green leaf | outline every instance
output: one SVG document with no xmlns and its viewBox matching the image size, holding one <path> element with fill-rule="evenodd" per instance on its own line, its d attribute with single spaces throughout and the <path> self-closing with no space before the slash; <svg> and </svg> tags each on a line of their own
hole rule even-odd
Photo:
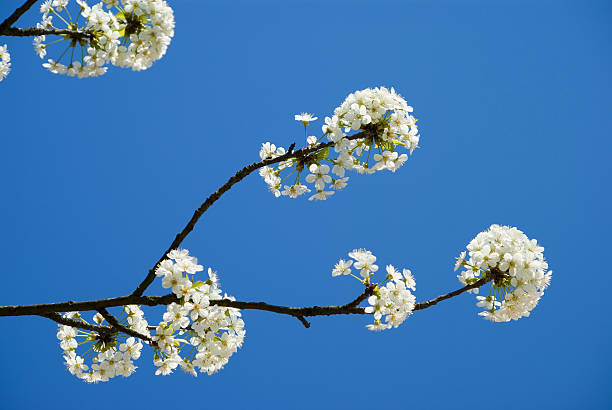
<svg viewBox="0 0 612 410">
<path fill-rule="evenodd" d="M 327 158 L 329 154 L 329 147 L 327 147 L 317 152 L 314 158 L 317 161 L 321 161 L 327 159 Z"/>
</svg>

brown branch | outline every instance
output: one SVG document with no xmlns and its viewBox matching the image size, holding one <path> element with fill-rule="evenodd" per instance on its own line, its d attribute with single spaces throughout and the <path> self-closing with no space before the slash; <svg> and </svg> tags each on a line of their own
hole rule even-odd
<svg viewBox="0 0 612 410">
<path fill-rule="evenodd" d="M 57 313 L 53 312 L 49 313 L 39 315 L 45 317 L 54 321 L 60 324 L 92 331 L 109 334 L 108 333 L 112 332 L 112 328 L 105 326 L 101 326 L 89 324 L 84 322 L 64 317 Z"/>
<path fill-rule="evenodd" d="M 295 158 L 303 160 L 307 159 L 311 154 L 335 144 L 332 142 L 318 144 L 312 147 L 300 149 L 296 151 L 290 150 L 283 155 L 277 157 L 256 162 L 246 166 L 240 170 L 225 183 L 207 198 L 195 211 L 192 217 L 182 231 L 176 235 L 174 241 L 150 270 L 147 275 L 134 291 L 132 295 L 140 297 L 155 278 L 155 271 L 158 265 L 165 259 L 167 254 L 171 251 L 178 248 L 182 242 L 194 228 L 199 219 L 214 202 L 215 202 L 234 185 L 239 182 L 254 171 L 260 168 Z M 375 130 L 365 130 L 346 138 L 350 140 L 376 136 Z"/>
<path fill-rule="evenodd" d="M 167 305 L 173 302 L 179 302 L 178 298 L 173 294 L 162 296 L 138 296 L 130 295 L 121 297 L 79 302 L 69 301 L 68 302 L 32 305 L 0 306 L 0 316 L 38 315 L 48 317 L 56 312 L 71 311 L 86 311 L 96 310 L 102 314 L 101 309 L 128 304 L 137 304 L 150 306 Z M 342 305 L 299 307 L 289 307 L 269 304 L 265 302 L 246 302 L 223 299 L 210 301 L 210 305 L 217 306 L 230 307 L 240 309 L 259 310 L 292 316 L 297 318 L 307 327 L 305 317 L 353 314 L 365 314 L 365 308 L 357 306 L 372 294 L 376 285 L 372 284 L 367 286 L 363 293 L 349 303 Z M 433 306 L 442 301 L 456 296 L 467 291 L 484 285 L 493 279 L 493 275 L 488 275 L 474 283 L 427 301 L 416 303 L 414 310 L 422 310 Z M 125 333 L 129 333 L 122 329 Z"/>
<path fill-rule="evenodd" d="M 0 35 L 2 35 L 5 30 L 10 28 L 19 18 L 35 4 L 39 0 L 27 0 L 22 6 L 18 8 L 7 18 L 0 24 Z"/>
<path fill-rule="evenodd" d="M 135 297 L 130 295 L 112 298 L 78 302 L 70 301 L 55 303 L 32 305 L 0 306 L 0 316 L 11 316 L 38 315 L 55 312 L 86 311 L 91 311 L 106 308 L 134 304 L 150 306 L 165 305 L 178 300 L 174 294 L 170 294 L 165 296 L 147 296 Z"/>
<path fill-rule="evenodd" d="M 12 27 L 13 24 L 39 0 L 28 0 L 12 14 L 0 24 L 0 36 L 25 37 L 47 35 L 67 35 L 74 39 L 81 39 L 86 38 L 93 39 L 94 35 L 92 32 L 75 30 L 50 28 L 35 28 L 37 27 L 22 28 Z"/>
<path fill-rule="evenodd" d="M 81 39 L 85 38 L 94 39 L 94 33 L 87 31 L 81 31 L 65 29 L 47 29 L 30 27 L 28 28 L 6 27 L 8 28 L 0 29 L 0 36 L 27 37 L 31 36 L 52 35 L 67 35 L 74 39 Z"/>
<path fill-rule="evenodd" d="M 299 321 L 307 328 L 310 328 L 310 323 L 302 316 L 296 316 Z"/>
<path fill-rule="evenodd" d="M 365 314 L 363 308 L 356 307 L 349 304 L 343 305 L 322 306 L 300 307 L 289 307 L 269 304 L 265 302 L 249 302 L 233 301 L 225 299 L 209 301 L 211 305 L 235 308 L 249 310 L 261 310 L 276 313 L 289 315 L 297 318 L 301 317 L 326 316 L 344 314 Z"/>
<path fill-rule="evenodd" d="M 430 300 L 425 302 L 421 302 L 416 304 L 414 310 L 420 310 L 428 308 L 435 305 L 440 302 L 458 295 L 472 289 L 478 288 L 493 280 L 494 277 L 490 275 L 486 275 L 474 283 L 469 285 L 464 286 L 464 287 L 449 293 L 442 295 Z"/>
<path fill-rule="evenodd" d="M 117 330 L 127 334 L 134 337 L 147 341 L 150 344 L 155 342 L 148 336 L 140 333 L 123 325 L 111 314 L 105 308 L 101 308 L 97 310 L 107 321 L 111 326 Z"/>
</svg>

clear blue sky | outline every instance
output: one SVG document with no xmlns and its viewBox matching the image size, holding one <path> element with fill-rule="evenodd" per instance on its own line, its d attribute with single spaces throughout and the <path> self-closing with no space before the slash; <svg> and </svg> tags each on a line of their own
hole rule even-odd
<svg viewBox="0 0 612 410">
<path fill-rule="evenodd" d="M 385 264 L 411 268 L 417 279 L 417 300 L 425 300 L 459 287 L 453 269 L 454 259 L 474 235 L 494 223 L 515 225 L 542 244 L 554 276 L 552 284 L 529 319 L 495 325 L 478 317 L 473 295 L 464 295 L 413 315 L 398 329 L 374 334 L 365 329 L 368 317 L 312 318 L 312 328 L 304 329 L 297 320 L 265 312 L 244 311 L 247 334 L 244 346 L 218 375 L 194 378 L 180 372 L 168 377 L 155 376 L 150 350 L 144 350 L 136 375 L 90 386 L 65 371 L 53 321 L 37 317 L 2 318 L 0 390 L 2 409 L 158 408 L 341 409 L 345 408 L 600 409 L 612 408 L 612 335 L 609 293 L 611 142 L 612 5 L 606 1 L 378 1 L 220 2 L 175 0 L 176 35 L 164 59 L 140 73 L 113 68 L 102 78 L 81 80 L 52 75 L 42 69 L 29 39 L 0 38 L 11 50 L 14 71 L 0 85 L 0 132 L 2 143 L 0 216 L 3 288 L 0 304 L 23 304 L 116 296 L 130 293 L 205 197 L 242 166 L 257 159 L 260 144 L 268 140 L 286 147 L 303 136 L 292 115 L 305 110 L 325 118 L 353 90 L 380 85 L 393 86 L 414 106 L 421 133 L 421 146 L 399 172 L 352 177 L 350 186 L 324 203 L 273 198 L 258 175 L 249 177 L 212 207 L 184 244 L 205 265 L 219 270 L 224 290 L 240 299 L 290 305 L 337 304 L 350 300 L 361 291 L 358 282 L 329 275 L 335 262 L 353 248 L 368 247 Z M 6 16 L 23 1 L 0 1 L 0 17 Z M 33 24 L 39 13 L 31 10 L 18 25 Z M 161 311 L 150 309 L 149 322 L 159 321 Z M 155 282 L 148 294 L 163 294 Z"/>
</svg>

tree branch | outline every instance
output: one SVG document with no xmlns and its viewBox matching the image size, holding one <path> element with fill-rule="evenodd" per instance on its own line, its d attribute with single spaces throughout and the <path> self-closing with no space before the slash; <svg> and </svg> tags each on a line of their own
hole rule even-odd
<svg viewBox="0 0 612 410">
<path fill-rule="evenodd" d="M 28 37 L 29 36 L 54 35 L 67 35 L 72 38 L 79 39 L 86 38 L 93 39 L 95 35 L 91 32 L 87 31 L 80 31 L 65 29 L 51 29 L 33 28 L 35 27 L 26 28 L 9 27 L 0 29 L 0 36 Z"/>
<path fill-rule="evenodd" d="M 97 310 L 107 321 L 109 324 L 117 330 L 132 336 L 146 341 L 151 344 L 155 342 L 148 336 L 140 333 L 123 325 L 111 314 L 105 308 L 101 308 Z"/>
<path fill-rule="evenodd" d="M 297 318 L 306 328 L 310 328 L 310 323 L 302 316 L 297 316 Z"/>
<path fill-rule="evenodd" d="M 7 18 L 0 24 L 0 35 L 4 35 L 4 31 L 9 28 L 27 11 L 39 0 L 27 0 L 22 6 L 18 8 Z"/>
<path fill-rule="evenodd" d="M 170 294 L 165 296 L 147 296 L 135 297 L 130 295 L 126 296 L 79 302 L 70 301 L 55 303 L 32 305 L 0 306 L 0 316 L 9 316 L 40 315 L 55 312 L 90 311 L 97 310 L 101 308 L 106 308 L 134 304 L 144 305 L 149 306 L 166 305 L 178 300 L 174 294 Z"/>
<path fill-rule="evenodd" d="M 205 201 L 195 210 L 193 216 L 181 232 L 177 234 L 173 242 L 131 295 L 88 301 L 76 302 L 72 301 L 34 305 L 0 306 L 0 316 L 40 315 L 62 323 L 66 322 L 67 318 L 63 318 L 56 312 L 79 311 L 88 311 L 95 310 L 100 312 L 112 326 L 128 334 L 149 341 L 151 339 L 120 324 L 105 308 L 134 304 L 151 306 L 166 305 L 180 300 L 173 294 L 162 296 L 141 296 L 155 278 L 155 269 L 166 257 L 169 252 L 179 247 L 182 242 L 194 228 L 199 219 L 207 210 L 217 200 L 234 185 L 256 170 L 266 166 L 293 159 L 306 162 L 313 153 L 333 145 L 333 141 L 302 148 L 294 152 L 295 143 L 291 145 L 289 150 L 283 155 L 250 164 L 240 170 L 218 189 L 207 197 Z M 365 308 L 357 306 L 373 294 L 376 284 L 366 285 L 364 292 L 352 301 L 344 305 L 332 306 L 290 307 L 274 305 L 263 302 L 244 302 L 225 299 L 210 301 L 211 305 L 222 306 L 243 309 L 260 310 L 289 315 L 297 318 L 306 328 L 311 327 L 305 317 L 345 314 L 365 314 Z M 475 283 L 427 301 L 416 304 L 414 310 L 420 310 L 433 306 L 442 301 L 483 285 L 494 279 L 494 275 L 487 275 Z M 377 134 L 375 129 L 367 129 L 346 138 L 352 140 L 363 138 L 374 138 Z"/>
<path fill-rule="evenodd" d="M 93 39 L 95 35 L 91 32 L 65 29 L 58 29 L 54 28 L 50 29 L 36 28 L 37 27 L 22 28 L 12 27 L 13 24 L 39 0 L 28 0 L 12 14 L 0 24 L 0 36 L 25 37 L 47 35 L 67 35 L 74 39 L 81 39 L 86 38 Z"/>
<path fill-rule="evenodd" d="M 51 314 L 58 312 L 71 311 L 100 311 L 105 308 L 119 306 L 127 304 L 137 304 L 150 306 L 167 305 L 173 302 L 179 302 L 178 298 L 173 294 L 162 296 L 138 296 L 130 295 L 121 297 L 79 302 L 69 301 L 67 302 L 33 305 L 0 306 L 0 316 L 11 316 L 38 315 L 47 317 Z M 343 305 L 299 307 L 289 307 L 269 304 L 265 302 L 246 302 L 223 299 L 210 301 L 210 305 L 229 307 L 241 309 L 260 310 L 297 317 L 307 328 L 304 317 L 352 314 L 365 314 L 365 308 L 357 306 L 372 294 L 376 285 L 371 284 L 355 300 Z M 437 297 L 428 301 L 417 303 L 414 310 L 422 310 L 433 306 L 442 301 L 456 296 L 467 291 L 484 285 L 494 278 L 490 274 L 476 282 L 449 293 Z M 129 333 L 122 329 L 125 333 Z"/>
<path fill-rule="evenodd" d="M 312 147 L 300 149 L 296 151 L 290 150 L 283 155 L 277 157 L 256 162 L 246 166 L 240 170 L 225 183 L 207 198 L 195 211 L 192 217 L 182 231 L 176 235 L 174 241 L 150 270 L 147 275 L 134 291 L 132 295 L 140 297 L 155 278 L 155 271 L 158 265 L 167 257 L 166 255 L 171 251 L 178 248 L 182 242 L 194 228 L 199 219 L 207 210 L 217 200 L 234 185 L 256 170 L 263 167 L 295 158 L 306 159 L 309 155 L 335 144 L 332 142 L 318 144 Z M 375 130 L 365 130 L 346 138 L 350 140 L 376 136 Z"/>
</svg>

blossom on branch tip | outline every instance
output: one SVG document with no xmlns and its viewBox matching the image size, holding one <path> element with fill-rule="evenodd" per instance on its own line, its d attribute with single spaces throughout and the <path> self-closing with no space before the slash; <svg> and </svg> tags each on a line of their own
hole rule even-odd
<svg viewBox="0 0 612 410">
<path fill-rule="evenodd" d="M 294 117 L 296 121 L 298 121 L 302 122 L 305 126 L 309 124 L 309 123 L 318 119 L 319 118 L 312 115 L 313 114 L 306 113 L 302 113 L 300 114 L 296 114 Z"/>
<path fill-rule="evenodd" d="M 543 247 L 539 246 L 535 239 L 530 239 L 521 231 L 514 227 L 502 226 L 494 224 L 486 231 L 480 233 L 467 245 L 470 259 L 466 260 L 466 252 L 462 252 L 457 259 L 455 271 L 462 265 L 466 270 L 456 277 L 465 285 L 473 284 L 482 278 L 490 278 L 492 282 L 488 297 L 478 296 L 477 306 L 487 308 L 478 314 L 493 322 L 505 322 L 529 316 L 550 283 L 552 272 L 548 271 L 548 265 L 543 256 Z"/>
<path fill-rule="evenodd" d="M 342 259 L 335 265 L 335 266 L 332 272 L 332 276 L 347 275 L 351 274 L 351 270 L 350 268 L 353 263 L 354 262 L 350 260 L 346 261 Z"/>
<path fill-rule="evenodd" d="M 174 18 L 172 9 L 162 0 L 119 0 L 104 1 L 108 9 L 112 7 L 116 10 L 104 10 L 103 1 L 91 6 L 84 0 L 75 0 L 78 5 L 77 17 L 74 21 L 71 14 L 68 10 L 69 0 L 45 1 L 41 6 L 42 20 L 37 24 L 37 28 L 49 30 L 70 30 L 70 34 L 62 34 L 59 40 L 45 44 L 47 36 L 40 36 L 34 39 L 34 48 L 40 58 L 44 58 L 50 45 L 59 42 L 67 44 L 57 59 L 50 59 L 43 66 L 53 73 L 83 78 L 99 76 L 107 71 L 107 64 L 139 70 L 147 69 L 165 54 L 174 32 Z M 55 27 L 53 21 L 55 15 L 66 27 Z M 79 26 L 79 19 L 81 15 L 86 21 Z"/>
<path fill-rule="evenodd" d="M 317 169 L 327 165 L 322 162 L 331 162 L 333 166 L 331 172 L 343 179 L 346 171 L 354 170 L 361 174 L 370 174 L 383 170 L 396 171 L 408 160 L 408 154 L 397 152 L 403 148 L 410 153 L 418 147 L 419 137 L 416 120 L 411 114 L 413 110 L 393 88 L 378 87 L 357 91 L 349 95 L 341 105 L 335 109 L 333 116 L 325 118 L 325 123 L 322 127 L 323 136 L 319 137 L 305 135 L 304 149 L 309 153 L 296 158 L 292 158 L 274 167 L 260 173 L 269 186 L 269 190 L 277 197 L 281 195 L 280 191 L 282 182 L 297 171 L 294 184 L 301 184 L 300 179 L 304 170 L 309 170 L 311 174 L 306 175 L 306 183 L 314 183 L 317 193 L 308 198 L 324 200 L 330 195 L 324 193 L 325 185 L 331 183 L 322 177 L 314 176 L 313 167 Z M 260 159 L 274 158 L 277 154 L 274 150 L 274 145 L 267 142 L 260 151 Z M 318 118 L 305 113 L 294 116 L 306 126 L 309 122 Z M 333 185 L 333 189 L 342 189 L 346 184 L 346 179 Z M 352 131 L 359 131 L 361 138 L 348 135 Z M 328 144 L 318 143 L 325 135 L 329 140 Z M 293 198 L 297 196 L 287 195 Z"/>
<path fill-rule="evenodd" d="M 361 276 L 367 279 L 371 276 L 370 273 L 372 274 L 378 270 L 378 266 L 374 264 L 376 258 L 370 251 L 363 249 L 357 249 L 347 254 L 356 261 L 353 266 L 357 269 L 360 269 Z"/>
</svg>

